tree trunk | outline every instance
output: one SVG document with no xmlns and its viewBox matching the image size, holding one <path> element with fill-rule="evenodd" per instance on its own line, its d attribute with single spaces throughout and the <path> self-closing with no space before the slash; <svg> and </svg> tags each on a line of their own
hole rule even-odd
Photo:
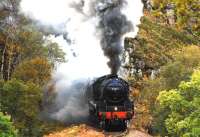
<svg viewBox="0 0 200 137">
<path fill-rule="evenodd" d="M 10 75 L 11 75 L 11 62 L 12 62 L 12 53 L 11 53 L 11 55 L 8 55 L 8 67 L 7 67 L 7 74 L 6 74 L 7 76 L 6 75 L 7 79 L 6 80 L 10 80 Z M 12 51 L 11 51 L 12 52 Z"/>
<path fill-rule="evenodd" d="M 0 71 L 2 80 L 4 78 L 3 73 L 4 75 L 4 69 L 5 57 L 6 49 L 6 45 L 4 45 L 4 46 L 1 59 L 1 68 Z"/>
</svg>

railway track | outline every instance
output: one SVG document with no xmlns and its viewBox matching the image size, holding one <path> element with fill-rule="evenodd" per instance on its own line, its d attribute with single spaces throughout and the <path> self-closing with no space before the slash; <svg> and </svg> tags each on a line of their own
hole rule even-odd
<svg viewBox="0 0 200 137">
<path fill-rule="evenodd" d="M 130 124 L 132 121 L 128 124 L 128 126 L 123 132 L 123 127 L 119 126 L 120 125 L 113 127 L 111 127 L 110 131 L 105 131 L 103 132 L 105 136 L 106 137 L 124 137 L 129 134 L 130 128 Z"/>
</svg>

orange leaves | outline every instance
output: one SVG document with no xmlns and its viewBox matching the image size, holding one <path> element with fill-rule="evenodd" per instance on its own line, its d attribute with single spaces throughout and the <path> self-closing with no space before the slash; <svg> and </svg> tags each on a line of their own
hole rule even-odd
<svg viewBox="0 0 200 137">
<path fill-rule="evenodd" d="M 28 61 L 25 61 L 19 65 L 16 69 L 14 73 L 14 77 L 18 79 L 20 79 L 24 81 L 30 81 L 36 83 L 40 85 L 42 85 L 46 83 L 50 80 L 51 74 L 51 67 L 47 60 L 45 58 L 41 58 L 37 57 L 39 58 L 35 58 Z"/>
</svg>

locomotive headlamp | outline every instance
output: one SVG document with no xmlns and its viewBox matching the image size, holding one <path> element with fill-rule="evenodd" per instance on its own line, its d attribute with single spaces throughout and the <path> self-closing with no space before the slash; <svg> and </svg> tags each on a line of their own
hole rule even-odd
<svg viewBox="0 0 200 137">
<path fill-rule="evenodd" d="M 117 111 L 119 109 L 116 107 L 114 107 L 114 110 Z"/>
</svg>

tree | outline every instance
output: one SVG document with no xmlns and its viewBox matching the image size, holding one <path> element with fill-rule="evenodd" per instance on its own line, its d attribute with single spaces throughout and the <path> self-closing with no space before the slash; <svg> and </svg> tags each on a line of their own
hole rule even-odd
<svg viewBox="0 0 200 137">
<path fill-rule="evenodd" d="M 60 49 L 57 43 L 52 43 L 52 42 L 47 40 L 45 44 L 46 44 L 45 47 L 45 48 L 47 51 L 46 53 L 48 54 L 46 55 L 53 68 L 56 68 L 57 64 L 62 63 L 66 61 L 65 58 L 65 53 L 61 50 L 63 49 Z"/>
<path fill-rule="evenodd" d="M 190 77 L 194 70 L 195 69 L 200 65 L 199 61 L 200 59 L 200 48 L 197 46 L 187 46 L 189 47 L 184 47 L 179 49 L 178 51 L 174 51 L 171 53 L 173 58 L 173 62 L 170 62 L 165 65 L 166 66 L 161 67 L 161 77 L 163 80 L 163 85 L 165 85 L 165 89 L 168 89 L 177 88 L 181 81 L 186 81 L 190 79 Z"/>
<path fill-rule="evenodd" d="M 18 33 L 17 29 L 18 27 L 19 13 L 18 15 L 19 7 L 19 0 L 2 0 L 0 3 L 1 10 L 0 8 L 1 13 L 0 22 L 0 54 L 1 58 L 0 63 L 0 75 L 2 79 L 6 80 L 10 79 L 13 68 L 15 61 L 19 54 L 19 46 L 17 42 L 17 37 Z"/>
<path fill-rule="evenodd" d="M 27 18 L 19 12 L 19 4 L 20 0 L 2 0 L 0 3 L 0 58 L 0 75 L 1 79 L 8 80 L 10 80 L 15 69 L 18 64 L 19 64 L 25 60 L 27 60 L 38 57 L 42 58 L 46 58 L 46 60 L 50 61 L 52 65 L 52 67 L 54 67 L 56 63 L 64 62 L 64 52 L 60 49 L 56 43 L 52 43 L 52 42 L 44 38 L 44 32 L 41 32 L 39 28 L 33 23 L 33 21 Z"/>
<path fill-rule="evenodd" d="M 3 115 L 2 111 L 1 113 L 0 111 L 0 136 L 3 137 L 17 137 L 17 131 L 14 127 L 12 122 L 10 122 L 10 117 L 8 116 Z"/>
<path fill-rule="evenodd" d="M 178 88 L 178 86 L 181 82 L 182 81 L 189 81 L 193 71 L 199 67 L 200 53 L 200 48 L 197 46 L 186 46 L 188 47 L 183 47 L 170 53 L 173 60 L 169 62 L 165 65 L 161 67 L 158 76 L 154 79 L 144 79 L 136 82 L 140 84 L 140 93 L 138 98 L 137 96 L 137 103 L 141 106 L 137 107 L 139 108 L 140 115 L 136 118 L 140 120 L 140 116 L 142 120 L 144 116 L 149 116 L 149 117 L 145 124 L 146 126 L 153 122 L 154 130 L 154 132 L 160 133 L 164 132 L 164 134 L 166 130 L 165 128 L 161 126 L 163 124 L 161 119 L 163 119 L 163 115 L 167 115 L 167 110 L 162 111 L 158 111 L 157 112 L 158 108 L 156 104 L 156 99 L 159 94 L 160 91 L 165 90 L 169 90 L 174 88 Z M 141 112 L 142 107 L 147 109 L 146 110 Z M 159 125 L 157 123 L 161 124 Z"/>
<path fill-rule="evenodd" d="M 178 89 L 173 89 L 169 91 L 161 91 L 157 99 L 159 103 L 160 110 L 167 110 L 169 114 L 165 116 L 163 120 L 164 120 L 165 126 L 169 135 L 173 137 L 179 136 L 180 137 L 195 137 L 200 136 L 200 84 L 200 71 L 196 70 L 193 74 L 190 81 L 188 82 L 183 82 L 180 84 Z"/>
<path fill-rule="evenodd" d="M 41 135 L 43 131 L 41 131 L 42 122 L 39 118 L 39 114 L 41 109 L 42 95 L 42 89 L 37 85 L 33 83 L 29 82 L 25 82 L 14 79 L 10 80 L 12 81 L 6 81 L 1 89 L 0 96 L 0 101 L 2 112 L 7 113 L 12 116 L 11 117 L 12 121 L 14 122 L 15 126 L 19 131 L 19 135 L 23 137 L 39 136 Z"/>
<path fill-rule="evenodd" d="M 30 81 L 28 82 L 33 82 L 39 85 L 43 86 L 48 83 L 51 77 L 51 73 L 52 71 L 51 66 L 48 61 L 44 58 L 36 58 L 29 60 L 25 61 L 18 65 L 15 71 L 14 70 L 13 78 L 16 78 L 24 81 L 25 82 Z"/>
</svg>

